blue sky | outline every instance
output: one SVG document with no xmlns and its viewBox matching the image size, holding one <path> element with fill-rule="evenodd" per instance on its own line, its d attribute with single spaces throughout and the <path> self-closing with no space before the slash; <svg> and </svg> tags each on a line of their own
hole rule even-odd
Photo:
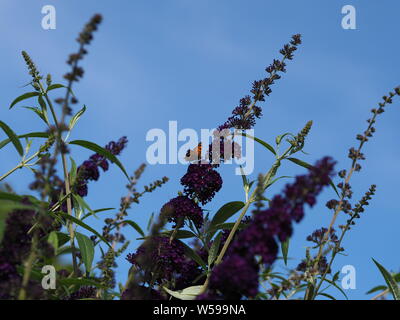
<svg viewBox="0 0 400 320">
<path fill-rule="evenodd" d="M 332 155 L 338 162 L 338 170 L 351 165 L 346 157 L 349 148 L 356 144 L 355 135 L 365 129 L 369 111 L 390 90 L 400 84 L 398 76 L 398 1 L 316 0 L 291 1 L 221 0 L 186 1 L 182 0 L 154 1 L 43 1 L 1 0 L 0 27 L 2 39 L 1 62 L 1 99 L 0 118 L 19 133 L 43 129 L 41 123 L 26 110 L 17 107 L 8 111 L 8 104 L 26 89 L 20 87 L 30 81 L 19 51 L 27 50 L 43 73 L 52 73 L 54 80 L 60 83 L 67 68 L 64 60 L 78 47 L 74 40 L 84 23 L 95 13 L 102 13 L 104 20 L 84 62 L 85 77 L 73 90 L 81 102 L 89 108 L 76 127 L 71 138 L 90 140 L 102 145 L 125 134 L 131 142 L 120 158 L 129 172 L 133 172 L 145 160 L 145 153 L 149 144 L 145 139 L 147 131 L 153 128 L 167 129 L 169 120 L 178 120 L 178 128 L 212 128 L 225 121 L 242 96 L 248 93 L 252 81 L 264 77 L 264 69 L 278 54 L 279 50 L 292 34 L 301 33 L 304 41 L 287 68 L 288 72 L 272 89 L 273 93 L 262 106 L 265 114 L 255 128 L 255 136 L 272 143 L 277 135 L 286 132 L 298 132 L 309 119 L 315 122 L 305 149 L 309 154 L 301 158 L 311 163 L 325 155 Z M 396 271 L 399 266 L 396 244 L 398 239 L 399 209 L 397 201 L 400 172 L 398 161 L 400 151 L 397 147 L 400 136 L 398 125 L 400 101 L 396 99 L 378 121 L 376 135 L 365 147 L 366 160 L 363 171 L 353 177 L 354 201 L 358 200 L 371 184 L 377 184 L 377 193 L 367 210 L 344 242 L 348 256 L 337 258 L 335 271 L 348 264 L 354 265 L 357 272 L 357 289 L 345 291 L 351 299 L 363 299 L 368 289 L 383 282 L 371 260 L 372 256 L 387 268 Z M 163 188 L 143 198 L 140 205 L 132 208 L 129 216 L 144 228 L 151 212 L 157 213 L 163 204 L 180 190 L 179 179 L 185 172 L 185 165 L 149 165 L 141 180 L 142 185 L 165 175 L 171 179 Z M 90 185 L 88 201 L 93 208 L 118 207 L 120 197 L 125 195 L 125 178 L 116 168 L 112 168 L 95 184 Z M 328 189 L 320 198 L 318 207 L 308 211 L 305 219 L 296 227 L 289 254 L 298 262 L 304 255 L 305 239 L 313 230 L 329 224 L 331 215 L 323 204 L 335 195 Z M 224 188 L 206 208 L 214 212 L 227 201 L 243 200 L 241 177 L 233 175 L 230 167 L 220 170 L 224 180 Z M 57 11 L 57 30 L 42 30 L 41 25 L 41 7 L 48 4 L 54 5 Z M 342 30 L 341 25 L 341 8 L 349 3 L 357 9 L 357 30 Z M 262 146 L 256 146 L 255 171 L 252 177 L 267 170 L 274 160 Z M 0 151 L 0 173 L 5 172 L 17 163 L 18 157 L 10 146 Z M 18 192 L 27 192 L 27 182 L 33 179 L 29 171 L 19 171 L 8 179 Z M 280 174 L 291 175 L 305 172 L 289 163 L 283 163 Z M 118 279 L 124 282 L 129 265 L 120 258 Z M 91 154 L 74 147 L 73 154 L 78 164 Z M 281 190 L 284 181 L 270 189 L 269 196 Z M 92 224 L 100 230 L 103 221 L 92 219 Z M 127 229 L 127 234 L 134 239 L 137 235 Z M 134 251 L 137 242 L 133 242 L 129 250 Z"/>
</svg>

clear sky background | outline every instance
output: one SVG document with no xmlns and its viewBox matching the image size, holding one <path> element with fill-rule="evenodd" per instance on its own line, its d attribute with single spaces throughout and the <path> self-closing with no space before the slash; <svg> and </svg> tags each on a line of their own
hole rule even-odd
<svg viewBox="0 0 400 320">
<path fill-rule="evenodd" d="M 149 143 L 145 141 L 146 132 L 153 128 L 167 129 L 169 120 L 178 120 L 178 128 L 212 128 L 225 121 L 242 96 L 248 93 L 252 82 L 265 76 L 264 68 L 279 55 L 278 50 L 296 33 L 303 34 L 303 43 L 288 66 L 288 71 L 272 89 L 273 93 L 262 106 L 265 114 L 255 128 L 256 136 L 272 143 L 277 135 L 286 132 L 298 132 L 308 120 L 314 120 L 314 125 L 305 149 L 310 155 L 302 155 L 302 159 L 311 163 L 326 155 L 332 155 L 338 162 L 337 169 L 349 168 L 348 149 L 356 144 L 355 136 L 366 128 L 369 112 L 389 90 L 400 84 L 398 58 L 399 2 L 395 0 L 336 0 L 248 1 L 238 0 L 200 1 L 178 0 L 152 1 L 0 0 L 0 27 L 2 46 L 0 53 L 1 120 L 6 122 L 18 133 L 43 130 L 42 124 L 27 110 L 17 107 L 7 110 L 11 101 L 27 89 L 20 87 L 30 81 L 20 51 L 26 49 L 43 73 L 52 73 L 55 82 L 63 82 L 62 75 L 69 69 L 65 63 L 68 54 L 77 51 L 75 39 L 85 22 L 95 13 L 102 13 L 104 20 L 84 61 L 85 77 L 73 90 L 81 102 L 89 108 L 70 138 L 90 140 L 103 145 L 124 135 L 128 135 L 129 145 L 120 158 L 129 172 L 133 172 L 145 160 L 145 153 Z M 334 266 L 335 271 L 348 264 L 353 265 L 357 272 L 357 289 L 345 291 L 351 299 L 364 299 L 366 290 L 384 282 L 370 257 L 375 258 L 388 269 L 395 271 L 399 269 L 398 239 L 399 225 L 398 182 L 400 175 L 398 142 L 399 138 L 400 100 L 396 99 L 378 121 L 376 135 L 365 147 L 366 161 L 361 172 L 351 180 L 357 201 L 372 183 L 377 184 L 377 193 L 367 210 L 344 242 L 348 257 L 338 257 Z M 140 205 L 130 209 L 129 218 L 136 221 L 144 228 L 152 211 L 158 213 L 161 206 L 180 191 L 179 179 L 186 171 L 185 165 L 148 166 L 139 187 L 165 175 L 171 179 L 162 189 L 144 197 Z M 323 204 L 335 195 L 330 188 L 321 196 L 315 209 L 307 211 L 305 219 L 296 227 L 290 250 L 293 268 L 304 257 L 305 239 L 313 230 L 329 224 L 331 214 Z M 99 183 L 90 183 L 88 201 L 92 208 L 118 207 L 120 198 L 125 195 L 126 179 L 114 166 L 109 172 L 102 174 Z M 231 165 L 219 170 L 224 180 L 223 190 L 205 208 L 214 212 L 227 201 L 244 200 L 240 176 L 235 176 Z M 55 5 L 57 12 L 57 30 L 43 30 L 41 26 L 41 7 L 47 4 Z M 354 5 L 357 11 L 357 30 L 342 30 L 341 25 L 341 7 L 348 4 Z M 273 161 L 271 154 L 257 144 L 254 177 L 268 170 Z M 28 193 L 27 183 L 34 179 L 29 171 L 19 171 L 7 179 L 19 193 Z M 17 164 L 18 158 L 12 146 L 0 150 L 0 174 Z M 305 172 L 291 163 L 284 163 L 279 174 L 292 175 Z M 118 281 L 125 281 L 129 265 L 123 258 L 119 260 Z M 78 164 L 91 154 L 73 146 L 72 151 Z M 281 190 L 284 182 L 280 182 L 269 191 L 268 197 Z M 100 231 L 103 221 L 94 219 L 90 222 Z M 127 235 L 133 240 L 138 236 L 126 227 Z M 133 252 L 138 243 L 134 240 L 128 251 Z"/>
</svg>

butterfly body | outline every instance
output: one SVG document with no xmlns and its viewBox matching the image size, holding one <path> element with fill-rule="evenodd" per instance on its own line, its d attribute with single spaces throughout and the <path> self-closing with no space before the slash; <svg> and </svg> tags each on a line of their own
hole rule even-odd
<svg viewBox="0 0 400 320">
<path fill-rule="evenodd" d="M 185 160 L 188 161 L 193 161 L 202 159 L 201 158 L 202 148 L 202 144 L 201 142 L 192 150 L 188 149 L 185 156 Z"/>
</svg>

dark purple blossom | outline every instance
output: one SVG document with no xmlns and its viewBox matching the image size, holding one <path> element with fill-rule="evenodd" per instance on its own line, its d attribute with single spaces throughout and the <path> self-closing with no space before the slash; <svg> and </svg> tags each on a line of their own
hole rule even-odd
<svg viewBox="0 0 400 320">
<path fill-rule="evenodd" d="M 240 100 L 239 105 L 232 112 L 232 116 L 230 116 L 226 122 L 218 128 L 220 130 L 233 128 L 246 130 L 247 129 L 251 129 L 255 125 L 256 119 L 262 117 L 262 110 L 260 107 L 253 105 L 250 112 L 250 107 L 252 103 L 251 96 L 246 96 Z"/>
<path fill-rule="evenodd" d="M 306 240 L 314 243 L 318 246 L 322 244 L 326 233 L 328 230 L 328 229 L 323 227 L 314 231 L 311 235 L 308 236 Z M 330 229 L 330 233 L 328 239 L 328 240 L 335 244 L 338 243 L 338 239 L 339 240 L 335 232 L 335 229 L 333 228 Z"/>
<path fill-rule="evenodd" d="M 127 138 L 126 136 L 122 136 L 117 142 L 113 141 L 109 142 L 105 147 L 105 149 L 109 151 L 114 155 L 119 155 L 121 152 L 126 146 L 128 142 Z"/>
<path fill-rule="evenodd" d="M 258 278 L 259 269 L 254 259 L 250 260 L 238 254 L 233 254 L 228 256 L 224 262 L 224 268 L 215 268 L 215 271 L 211 275 L 209 288 L 211 291 L 218 292 L 223 296 L 225 300 L 239 300 L 243 295 L 249 297 L 254 297 L 258 292 L 258 285 L 259 287 Z"/>
<path fill-rule="evenodd" d="M 196 274 L 192 272 L 198 269 L 196 263 L 190 259 L 185 254 L 185 250 L 183 244 L 177 240 L 170 241 L 169 237 L 156 236 L 141 245 L 137 250 L 135 254 L 128 254 L 127 260 L 138 268 L 152 273 L 153 278 L 152 280 L 157 284 L 167 281 L 175 281 L 186 286 L 187 284 L 191 285 L 189 280 L 195 280 Z"/>
<path fill-rule="evenodd" d="M 181 179 L 181 183 L 184 187 L 185 194 L 192 198 L 196 198 L 200 202 L 204 204 L 210 201 L 221 188 L 222 186 L 222 179 L 218 172 L 213 169 L 212 165 L 208 164 L 189 164 L 187 172 Z"/>
<path fill-rule="evenodd" d="M 191 199 L 185 196 L 179 196 L 172 199 L 167 203 L 163 206 L 169 206 L 168 210 L 161 210 L 161 212 L 168 211 L 168 216 L 167 218 L 169 222 L 174 222 L 175 224 L 174 229 L 176 226 L 181 227 L 185 218 L 191 219 L 197 228 L 201 228 L 203 224 L 203 212 L 201 208 Z"/>
<path fill-rule="evenodd" d="M 319 260 L 317 266 L 317 270 L 319 274 L 324 274 L 325 272 L 330 273 L 331 273 L 331 268 L 330 270 L 327 260 L 328 259 L 324 256 L 322 256 Z M 304 260 L 297 266 L 296 270 L 299 271 L 305 272 L 305 271 L 313 266 L 314 262 L 315 261 L 311 261 L 308 264 L 306 260 Z"/>
<path fill-rule="evenodd" d="M 78 167 L 77 172 L 77 177 L 75 183 L 73 187 L 75 192 L 82 197 L 87 196 L 88 192 L 88 181 L 96 181 L 100 178 L 100 174 L 99 167 L 105 172 L 109 169 L 109 163 L 107 159 L 102 155 L 97 153 L 92 155 L 89 159 L 85 161 Z M 128 141 L 126 137 L 121 137 L 117 142 L 113 141 L 109 142 L 104 148 L 114 155 L 119 155 L 126 146 Z"/>
<path fill-rule="evenodd" d="M 234 279 L 238 273 L 242 274 L 254 268 L 256 257 L 261 257 L 260 262 L 269 267 L 276 260 L 278 249 L 277 239 L 284 242 L 292 233 L 292 221 L 299 222 L 302 218 L 304 214 L 303 208 L 306 203 L 311 207 L 315 205 L 317 195 L 321 192 L 323 187 L 329 184 L 332 175 L 335 162 L 330 157 L 326 157 L 317 162 L 315 166 L 310 169 L 308 174 L 296 177 L 295 182 L 286 186 L 282 195 L 275 196 L 270 203 L 269 209 L 261 210 L 254 210 L 253 219 L 249 222 L 248 227 L 238 234 L 236 238 L 228 249 L 227 254 L 223 261 L 213 269 L 212 277 L 210 277 L 209 294 L 213 296 L 220 294 L 224 298 L 229 298 L 233 295 L 232 291 L 235 286 L 222 280 L 227 279 Z M 250 288 L 259 288 L 254 283 L 254 279 L 249 276 L 241 278 L 241 286 L 236 287 L 235 297 L 239 298 L 242 296 L 252 297 L 255 293 Z M 235 269 L 241 267 L 242 271 Z M 257 272 L 253 277 L 257 277 Z M 242 257 L 240 261 L 238 257 Z"/>
<path fill-rule="evenodd" d="M 17 270 L 17 267 L 22 264 L 28 255 L 30 250 L 32 237 L 28 233 L 34 222 L 35 212 L 31 210 L 22 210 L 16 210 L 8 214 L 3 239 L 0 245 L 0 299 L 16 299 L 22 280 L 20 275 Z M 32 294 L 30 291 L 30 297 Z"/>
<path fill-rule="evenodd" d="M 165 300 L 165 297 L 162 296 L 159 291 L 155 290 L 150 287 L 148 287 L 134 283 L 133 283 L 122 293 L 121 298 L 121 300 Z"/>
<path fill-rule="evenodd" d="M 78 290 L 72 293 L 72 294 L 65 298 L 65 300 L 72 300 L 91 299 L 95 299 L 96 297 L 96 288 L 94 287 L 89 286 L 86 286 L 82 287 Z"/>
</svg>

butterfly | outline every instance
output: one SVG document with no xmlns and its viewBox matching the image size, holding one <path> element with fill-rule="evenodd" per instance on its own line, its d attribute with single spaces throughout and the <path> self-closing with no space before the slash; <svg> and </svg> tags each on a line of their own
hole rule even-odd
<svg viewBox="0 0 400 320">
<path fill-rule="evenodd" d="M 185 160 L 188 161 L 193 161 L 202 159 L 201 158 L 202 148 L 202 144 L 201 142 L 192 150 L 188 149 L 185 156 Z"/>
</svg>

